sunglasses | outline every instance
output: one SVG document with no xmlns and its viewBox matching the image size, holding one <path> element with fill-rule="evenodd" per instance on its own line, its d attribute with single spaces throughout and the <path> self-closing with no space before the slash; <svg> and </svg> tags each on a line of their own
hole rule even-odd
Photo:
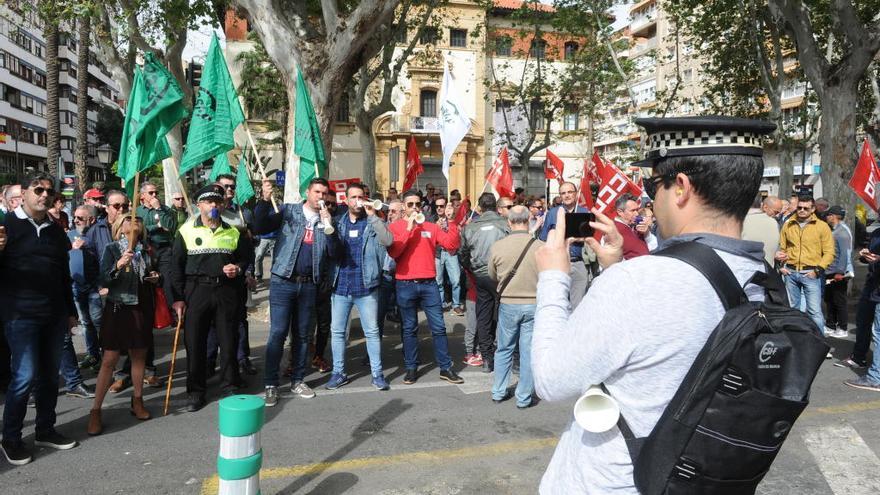
<svg viewBox="0 0 880 495">
<path fill-rule="evenodd" d="M 229 190 L 234 190 L 236 189 L 236 185 L 232 184 L 228 184 L 230 185 L 223 185 L 224 189 Z"/>
<path fill-rule="evenodd" d="M 171 199 L 173 199 L 173 201 L 181 201 L 184 199 L 181 197 L 176 197 Z"/>
<path fill-rule="evenodd" d="M 109 204 L 108 206 L 118 210 L 122 209 L 126 209 L 129 208 L 129 203 L 116 203 L 112 204 Z"/>
<path fill-rule="evenodd" d="M 407 202 L 406 205 L 408 207 L 419 207 L 423 204 L 420 202 Z"/>
<path fill-rule="evenodd" d="M 55 190 L 51 188 L 46 188 L 41 186 L 37 186 L 33 188 L 33 192 L 38 196 L 42 196 L 45 192 L 48 196 L 54 196 L 55 194 Z"/>
<path fill-rule="evenodd" d="M 446 204 L 436 204 L 435 207 L 439 209 L 441 208 L 445 208 L 446 206 Z"/>
<path fill-rule="evenodd" d="M 679 174 L 692 175 L 700 171 L 698 168 L 691 168 L 690 169 L 680 170 L 674 170 L 667 173 L 651 177 L 643 181 L 644 189 L 645 194 L 651 199 L 655 199 L 658 187 L 661 182 L 665 180 L 670 180 L 674 178 Z"/>
<path fill-rule="evenodd" d="M 74 220 L 77 221 L 84 221 L 88 220 L 88 217 L 76 216 L 74 216 Z"/>
<path fill-rule="evenodd" d="M 811 206 L 803 207 L 805 206 L 798 206 L 796 209 L 799 211 L 809 211 L 813 209 L 813 207 Z"/>
</svg>

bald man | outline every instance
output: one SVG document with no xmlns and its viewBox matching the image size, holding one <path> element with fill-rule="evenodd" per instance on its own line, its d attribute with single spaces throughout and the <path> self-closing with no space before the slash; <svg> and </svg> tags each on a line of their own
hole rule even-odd
<svg viewBox="0 0 880 495">
<path fill-rule="evenodd" d="M 782 204 L 778 197 L 769 196 L 762 201 L 760 193 L 754 201 L 746 217 L 743 222 L 742 239 L 760 242 L 764 245 L 765 260 L 772 266 L 774 262 L 774 257 L 779 245 L 779 225 L 775 217 L 781 212 Z"/>
</svg>

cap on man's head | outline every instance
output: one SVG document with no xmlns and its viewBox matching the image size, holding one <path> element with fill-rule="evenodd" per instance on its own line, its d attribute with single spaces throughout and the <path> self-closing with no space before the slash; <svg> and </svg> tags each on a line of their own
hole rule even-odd
<svg viewBox="0 0 880 495">
<path fill-rule="evenodd" d="M 198 190 L 196 194 L 197 202 L 215 199 L 221 201 L 225 200 L 225 192 L 222 186 L 215 184 L 210 184 L 205 186 Z"/>
<path fill-rule="evenodd" d="M 839 216 L 841 219 L 845 218 L 846 211 L 840 206 L 838 205 L 834 205 L 829 208 L 825 213 L 827 214 Z"/>
<path fill-rule="evenodd" d="M 697 116 L 691 117 L 657 118 L 636 118 L 635 123 L 645 128 L 647 135 L 646 158 L 632 165 L 640 167 L 653 167 L 666 158 L 690 156 L 721 155 L 744 155 L 762 157 L 763 153 L 761 137 L 775 131 L 776 125 L 767 121 L 721 116 Z"/>
<path fill-rule="evenodd" d="M 105 197 L 104 193 L 97 188 L 93 188 L 86 191 L 83 196 L 86 199 L 101 199 Z"/>
</svg>

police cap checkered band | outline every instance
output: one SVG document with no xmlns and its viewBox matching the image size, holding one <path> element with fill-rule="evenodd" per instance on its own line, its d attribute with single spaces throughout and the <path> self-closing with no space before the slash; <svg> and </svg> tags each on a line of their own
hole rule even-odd
<svg viewBox="0 0 880 495">
<path fill-rule="evenodd" d="M 198 190 L 196 194 L 196 201 L 199 202 L 211 199 L 223 200 L 225 197 L 225 193 L 224 189 L 220 186 L 215 184 L 210 184 Z"/>
<path fill-rule="evenodd" d="M 703 116 L 699 117 L 655 118 L 639 118 L 634 121 L 645 128 L 648 135 L 646 143 L 646 158 L 633 165 L 643 167 L 652 167 L 664 159 L 673 157 L 715 155 L 747 155 L 759 157 L 763 155 L 761 136 L 768 134 L 776 128 L 774 124 L 764 121 L 721 116 Z"/>
</svg>

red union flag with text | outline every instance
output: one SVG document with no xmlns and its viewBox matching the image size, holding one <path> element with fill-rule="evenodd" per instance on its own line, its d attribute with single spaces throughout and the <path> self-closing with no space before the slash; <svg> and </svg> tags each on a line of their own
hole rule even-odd
<svg viewBox="0 0 880 495">
<path fill-rule="evenodd" d="M 547 148 L 546 155 L 545 178 L 548 180 L 555 179 L 559 182 L 560 186 L 564 180 L 563 176 L 564 168 L 564 162 Z"/>
<path fill-rule="evenodd" d="M 608 163 L 603 163 L 596 153 L 593 158 L 593 162 L 596 166 L 600 181 L 600 188 L 596 198 L 596 207 L 603 213 L 610 218 L 616 217 L 616 209 L 613 207 L 615 202 L 622 194 L 629 193 L 638 198 L 642 195 L 642 190 L 625 175 L 622 171 L 612 164 Z"/>
<path fill-rule="evenodd" d="M 501 151 L 487 174 L 486 179 L 494 188 L 500 197 L 504 197 L 513 198 L 515 195 L 513 187 L 513 182 L 512 173 L 509 164 L 509 157 L 506 145 Z"/>
<path fill-rule="evenodd" d="M 857 195 L 876 211 L 878 208 L 876 197 L 876 189 L 878 178 L 880 178 L 880 171 L 874 159 L 867 139 L 865 139 L 860 156 L 849 185 Z"/>
<path fill-rule="evenodd" d="M 419 155 L 416 142 L 414 136 L 411 136 L 411 139 L 407 148 L 407 155 L 405 171 L 405 177 L 402 192 L 411 189 L 416 182 L 417 178 L 424 171 Z"/>
</svg>

